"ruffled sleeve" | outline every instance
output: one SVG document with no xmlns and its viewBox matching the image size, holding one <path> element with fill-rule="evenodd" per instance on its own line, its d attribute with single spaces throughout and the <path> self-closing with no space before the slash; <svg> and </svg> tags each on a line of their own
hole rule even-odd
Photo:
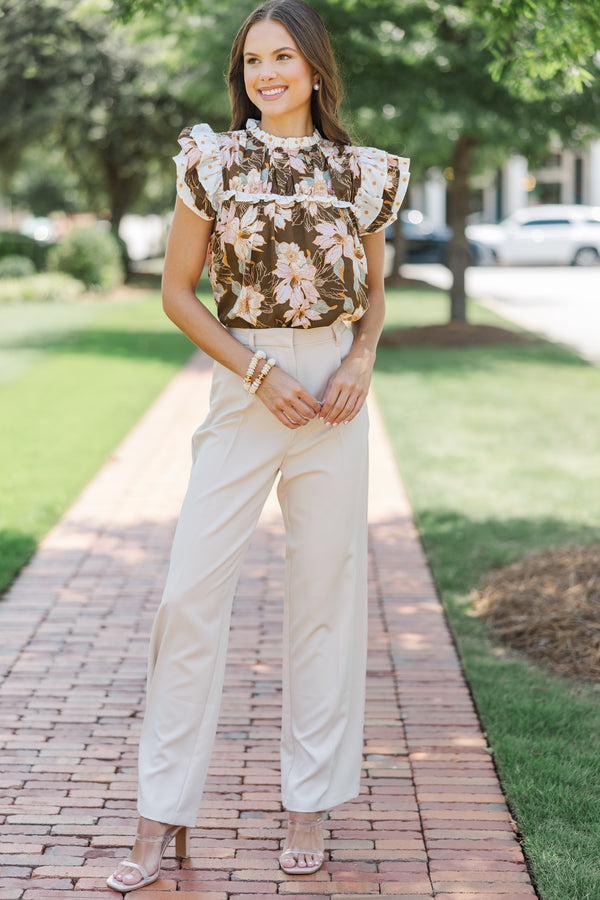
<svg viewBox="0 0 600 900">
<path fill-rule="evenodd" d="M 205 220 L 212 220 L 217 214 L 220 206 L 223 189 L 223 178 L 220 149 L 217 135 L 207 124 L 199 124 L 183 129 L 178 139 L 182 149 L 174 159 L 177 171 L 177 194 L 190 209 Z"/>
<path fill-rule="evenodd" d="M 408 186 L 409 176 L 409 159 L 392 155 L 375 148 L 357 147 L 360 170 L 360 184 L 354 202 L 361 234 L 374 233 L 386 227 L 394 221 L 397 217 Z"/>
</svg>

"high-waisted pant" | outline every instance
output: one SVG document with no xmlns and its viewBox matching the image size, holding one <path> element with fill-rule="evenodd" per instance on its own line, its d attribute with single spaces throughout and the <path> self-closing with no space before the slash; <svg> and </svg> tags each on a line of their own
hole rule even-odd
<svg viewBox="0 0 600 900">
<path fill-rule="evenodd" d="M 330 426 L 316 419 L 296 430 L 287 428 L 255 397 L 245 391 L 240 377 L 215 363 L 208 416 L 193 437 L 193 466 L 174 540 L 165 591 L 156 616 L 150 642 L 147 701 L 139 754 L 139 813 L 145 817 L 172 824 L 195 825 L 216 731 L 223 683 L 231 606 L 243 559 L 262 508 L 278 473 L 278 494 L 286 530 L 281 757 L 282 803 L 287 809 L 308 812 L 329 808 L 358 795 L 362 753 L 367 617 L 366 552 L 367 434 L 368 424 L 366 407 L 347 425 Z M 233 329 L 234 336 L 251 348 L 264 349 L 282 369 L 296 377 L 316 398 L 321 400 L 328 381 L 350 349 L 353 333 L 344 325 L 317 328 Z"/>
</svg>

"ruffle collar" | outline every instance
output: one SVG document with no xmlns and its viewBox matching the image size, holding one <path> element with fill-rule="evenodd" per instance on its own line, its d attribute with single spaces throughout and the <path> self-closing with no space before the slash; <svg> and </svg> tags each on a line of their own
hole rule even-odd
<svg viewBox="0 0 600 900">
<path fill-rule="evenodd" d="M 322 137 L 316 128 L 312 135 L 297 137 L 279 137 L 264 131 L 260 127 L 258 121 L 252 119 L 248 119 L 246 125 L 247 130 L 256 138 L 267 146 L 274 149 L 279 148 L 291 150 L 304 149 L 311 147 L 322 141 Z"/>
</svg>

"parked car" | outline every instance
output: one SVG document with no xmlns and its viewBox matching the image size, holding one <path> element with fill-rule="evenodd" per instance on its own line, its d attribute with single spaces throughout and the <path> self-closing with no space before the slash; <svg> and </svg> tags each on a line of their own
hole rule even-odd
<svg viewBox="0 0 600 900">
<path fill-rule="evenodd" d="M 403 235 L 407 242 L 406 263 L 436 263 L 447 264 L 448 247 L 452 234 L 452 229 L 447 226 L 434 226 L 420 210 L 410 209 L 401 212 L 400 219 Z M 469 239 L 469 245 L 472 266 L 488 262 L 489 252 L 475 241 Z M 396 222 L 386 228 L 386 241 L 393 241 Z"/>
<path fill-rule="evenodd" d="M 509 265 L 594 265 L 600 263 L 600 207 L 577 205 L 542 205 L 519 210 L 497 225 L 471 225 L 467 227 L 467 236 L 490 250 L 496 262 Z"/>
</svg>

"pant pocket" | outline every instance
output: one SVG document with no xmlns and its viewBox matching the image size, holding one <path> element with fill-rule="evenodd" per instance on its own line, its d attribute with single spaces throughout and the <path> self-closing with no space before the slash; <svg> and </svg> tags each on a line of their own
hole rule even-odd
<svg viewBox="0 0 600 900">
<path fill-rule="evenodd" d="M 237 375 L 216 361 L 213 365 L 213 372 L 210 393 L 210 404 L 208 413 L 201 425 L 197 428 L 192 437 L 192 457 L 194 461 L 204 435 L 208 432 L 215 431 L 224 426 L 232 425 L 236 420 L 240 423 L 248 408 L 256 400 L 244 388 L 242 379 Z"/>
</svg>

